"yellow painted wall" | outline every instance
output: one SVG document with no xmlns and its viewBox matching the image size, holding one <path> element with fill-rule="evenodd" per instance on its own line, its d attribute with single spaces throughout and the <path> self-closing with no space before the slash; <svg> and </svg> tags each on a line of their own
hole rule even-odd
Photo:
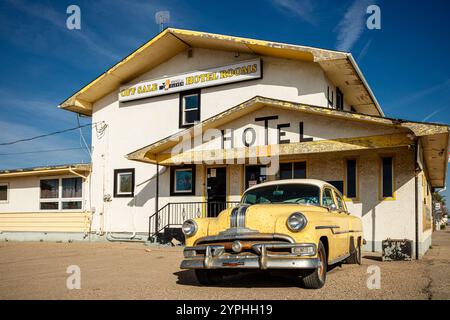
<svg viewBox="0 0 450 320">
<path fill-rule="evenodd" d="M 29 232 L 81 232 L 86 233 L 90 231 L 91 213 L 89 212 L 38 212 L 36 213 L 0 213 L 0 231 Z"/>
</svg>

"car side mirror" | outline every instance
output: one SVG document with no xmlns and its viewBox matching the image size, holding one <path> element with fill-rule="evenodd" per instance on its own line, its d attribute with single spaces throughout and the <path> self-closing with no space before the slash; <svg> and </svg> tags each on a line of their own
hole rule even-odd
<svg viewBox="0 0 450 320">
<path fill-rule="evenodd" d="M 331 204 L 329 207 L 331 211 L 336 211 L 337 209 L 337 208 L 336 204 Z"/>
</svg>

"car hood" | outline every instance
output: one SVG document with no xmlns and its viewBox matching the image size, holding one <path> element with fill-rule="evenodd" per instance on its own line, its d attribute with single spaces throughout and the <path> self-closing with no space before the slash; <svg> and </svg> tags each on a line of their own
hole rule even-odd
<svg viewBox="0 0 450 320">
<path fill-rule="evenodd" d="M 211 219 L 208 229 L 208 235 L 216 235 L 221 232 L 232 227 L 236 227 L 236 222 L 232 224 L 232 219 L 236 220 L 237 213 L 232 213 L 236 210 L 242 212 L 237 226 L 257 231 L 261 233 L 284 233 L 288 232 L 286 225 L 287 218 L 294 212 L 300 212 L 305 215 L 308 221 L 312 221 L 318 218 L 318 213 L 328 211 L 326 208 L 318 206 L 293 204 L 258 204 L 249 206 L 241 205 L 236 208 L 232 208 L 222 211 L 216 219 Z"/>
</svg>

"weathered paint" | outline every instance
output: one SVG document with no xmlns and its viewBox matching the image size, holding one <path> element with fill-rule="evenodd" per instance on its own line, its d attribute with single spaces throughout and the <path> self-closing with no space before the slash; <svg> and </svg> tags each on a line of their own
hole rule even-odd
<svg viewBox="0 0 450 320">
<path fill-rule="evenodd" d="M 261 233 L 276 233 L 290 236 L 294 239 L 296 243 L 314 243 L 317 245 L 322 237 L 327 237 L 329 248 L 328 262 L 336 259 L 348 253 L 351 247 L 350 238 L 352 235 L 354 240 L 353 246 L 357 246 L 359 238 L 362 242 L 363 236 L 361 219 L 351 215 L 330 211 L 322 207 L 281 204 L 283 205 L 271 204 L 259 204 L 250 206 L 247 210 L 245 216 L 245 228 L 252 230 L 257 230 Z M 191 237 L 186 237 L 186 246 L 192 246 L 198 238 L 209 236 L 216 236 L 230 228 L 230 217 L 232 209 L 224 210 L 217 218 L 200 218 L 194 219 L 198 226 L 198 231 Z M 308 222 L 305 228 L 299 232 L 293 232 L 288 229 L 286 224 L 287 218 L 294 212 L 302 212 L 306 217 Z M 323 228 L 323 226 L 338 226 L 339 232 L 335 232 L 330 228 Z"/>
<path fill-rule="evenodd" d="M 182 163 L 198 163 L 196 159 L 204 163 L 216 161 L 224 164 L 228 160 L 248 159 L 256 155 L 268 157 L 281 156 L 279 157 L 304 155 L 312 153 L 322 153 L 335 152 L 364 150 L 406 146 L 411 145 L 411 141 L 406 134 L 394 134 L 392 135 L 384 135 L 367 137 L 347 138 L 306 142 L 300 142 L 287 144 L 275 145 L 261 146 L 245 148 L 219 149 L 187 152 L 174 155 L 166 154 L 162 154 L 156 157 L 156 161 L 160 164 L 165 166 L 176 165 Z M 277 149 L 277 153 L 272 151 Z"/>
</svg>

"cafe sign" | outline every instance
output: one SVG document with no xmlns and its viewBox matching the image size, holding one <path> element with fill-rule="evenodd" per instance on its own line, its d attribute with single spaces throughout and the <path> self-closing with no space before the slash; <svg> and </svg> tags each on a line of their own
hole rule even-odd
<svg viewBox="0 0 450 320">
<path fill-rule="evenodd" d="M 121 87 L 119 94 L 119 101 L 123 102 L 178 92 L 187 90 L 203 88 L 254 79 L 258 79 L 262 77 L 261 63 L 261 59 L 254 59 L 225 66 L 212 68 L 200 71 L 196 71 L 160 79 L 144 81 L 131 86 L 127 86 Z"/>
</svg>

